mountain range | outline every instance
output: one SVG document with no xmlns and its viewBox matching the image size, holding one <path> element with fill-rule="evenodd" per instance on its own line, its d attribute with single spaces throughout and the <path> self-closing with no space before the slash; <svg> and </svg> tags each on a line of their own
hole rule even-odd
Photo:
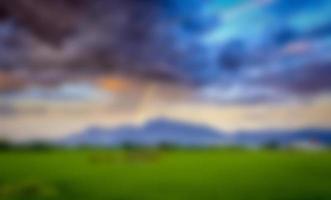
<svg viewBox="0 0 331 200">
<path fill-rule="evenodd" d="M 226 133 L 206 126 L 160 118 L 148 122 L 142 126 L 136 126 L 126 125 L 116 128 L 112 128 L 90 127 L 78 133 L 73 134 L 59 141 L 62 145 L 75 146 L 81 145 L 102 146 L 120 146 L 126 144 L 131 144 L 145 146 L 156 146 L 164 144 L 168 144 L 182 146 L 205 146 L 226 145 L 259 146 L 271 143 L 275 143 L 279 145 L 290 145 L 299 142 L 311 142 L 323 145 L 331 145 L 331 129 L 324 129 L 316 128 L 293 130 L 269 130 L 247 131 L 241 131 L 234 133 Z"/>
</svg>

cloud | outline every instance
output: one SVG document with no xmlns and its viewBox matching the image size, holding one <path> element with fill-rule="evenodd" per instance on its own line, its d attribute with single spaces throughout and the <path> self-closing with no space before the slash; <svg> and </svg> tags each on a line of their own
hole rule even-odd
<svg viewBox="0 0 331 200">
<path fill-rule="evenodd" d="M 64 83 L 58 86 L 50 88 L 44 87 L 28 87 L 18 93 L 13 93 L 6 95 L 5 99 L 9 99 L 23 101 L 34 101 L 57 102 L 94 102 L 109 101 L 113 98 L 111 92 L 103 90 L 96 86 L 86 83 Z"/>
<path fill-rule="evenodd" d="M 331 92 L 331 78 L 329 75 L 331 72 L 331 61 L 326 62 L 308 63 L 298 69 L 290 69 L 285 72 L 278 72 L 267 74 L 259 80 L 259 84 L 263 84 L 268 85 L 276 89 L 281 90 L 290 94 L 300 96 L 312 96 L 326 92 Z"/>
<path fill-rule="evenodd" d="M 279 91 L 290 96 L 309 96 L 329 91 L 329 79 L 326 75 L 330 70 L 329 60 L 325 57 L 331 46 L 327 41 L 331 36 L 329 29 L 330 23 L 325 16 L 330 9 L 326 1 L 294 0 L 290 3 L 284 0 L 263 2 L 259 1 L 248 4 L 240 3 L 234 4 L 232 9 L 241 8 L 246 12 L 236 12 L 236 16 L 222 20 L 227 10 L 215 1 L 197 0 L 188 1 L 176 0 L 60 0 L 56 1 L 46 0 L 4 0 L 0 4 L 0 70 L 16 74 L 24 74 L 24 84 L 16 84 L 7 77 L 1 83 L 2 90 L 16 90 L 17 85 L 39 84 L 56 82 L 60 84 L 78 76 L 99 76 L 105 74 L 119 74 L 144 81 L 155 81 L 203 87 L 220 84 L 219 88 L 236 86 L 243 89 L 237 102 L 249 102 L 268 101 L 276 98 L 269 91 Z M 256 68 L 261 76 L 252 78 L 249 73 Z M 318 8 L 323 8 L 322 15 L 318 14 Z M 247 94 L 244 90 L 253 90 L 252 94 Z M 306 46 L 294 45 L 299 43 L 310 44 Z M 261 87 L 268 93 L 260 92 Z"/>
<path fill-rule="evenodd" d="M 62 0 L 58 2 L 33 0 L 28 2 L 18 0 L 6 2 L 7 7 L 11 10 L 13 24 L 8 21 L 4 25 L 0 26 L 0 30 L 10 29 L 12 33 L 5 35 L 0 35 L 1 60 L 1 67 L 15 68 L 19 66 L 41 70 L 46 70 L 50 68 L 64 68 L 69 71 L 83 72 L 92 71 L 129 73 L 137 76 L 169 79 L 170 81 L 179 79 L 191 81 L 200 81 L 206 72 L 211 67 L 206 56 L 202 56 L 203 46 L 197 39 L 206 31 L 218 25 L 217 16 L 203 13 L 205 2 L 201 0 L 195 0 L 188 3 L 176 0 L 167 1 L 163 0 L 155 1 L 146 0 L 142 1 L 125 0 L 121 1 L 114 0 L 108 1 L 99 0 L 95 1 L 88 1 L 83 5 L 77 5 L 69 1 Z M 9 38 L 16 43 L 14 48 L 5 44 Z M 193 70 L 189 70 L 195 63 L 200 66 Z M 187 56 L 196 55 L 189 60 Z"/>
<path fill-rule="evenodd" d="M 9 104 L 5 104 L 1 103 L 0 106 L 0 117 L 9 117 L 14 115 L 18 112 L 17 111 L 13 105 Z"/>
<path fill-rule="evenodd" d="M 3 0 L 0 5 L 3 10 L 7 10 L 7 17 L 14 17 L 24 26 L 28 27 L 33 33 L 42 38 L 49 41 L 54 43 L 58 42 L 71 31 L 75 23 L 78 23 L 79 14 L 81 13 L 82 9 L 82 1 L 72 0 L 60 0 L 56 1 L 44 0 L 29 0 L 31 1 L 17 0 L 12 1 L 10 0 Z"/>
<path fill-rule="evenodd" d="M 0 94 L 5 93 L 10 93 L 14 91 L 18 91 L 22 89 L 24 87 L 25 83 L 25 81 L 24 80 L 19 78 L 19 77 L 12 75 L 14 74 L 5 73 L 1 73 L 0 71 Z"/>
</svg>

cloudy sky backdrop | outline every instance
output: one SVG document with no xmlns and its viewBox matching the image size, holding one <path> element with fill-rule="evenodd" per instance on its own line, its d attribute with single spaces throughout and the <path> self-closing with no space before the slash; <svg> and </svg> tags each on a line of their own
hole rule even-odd
<svg viewBox="0 0 331 200">
<path fill-rule="evenodd" d="M 238 130 L 277 129 L 292 129 L 310 127 L 331 127 L 331 1 L 325 0 L 138 0 L 0 0 L 0 136 L 18 140 L 37 138 L 57 138 L 94 125 L 113 127 L 123 124 L 141 124 L 153 118 L 163 117 L 207 125 L 232 133 Z"/>
</svg>

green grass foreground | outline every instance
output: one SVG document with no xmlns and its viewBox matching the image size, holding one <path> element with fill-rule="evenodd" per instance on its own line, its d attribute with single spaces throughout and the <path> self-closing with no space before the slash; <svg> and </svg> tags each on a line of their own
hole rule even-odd
<svg viewBox="0 0 331 200">
<path fill-rule="evenodd" d="M 215 200 L 221 199 L 228 200 L 322 200 L 331 199 L 331 152 L 258 151 L 224 150 L 209 150 L 145 151 L 68 150 L 36 151 L 16 151 L 0 152 L 0 200 L 20 199 L 29 200 L 47 199 L 70 200 L 96 200 L 100 199 L 115 200 Z"/>
</svg>

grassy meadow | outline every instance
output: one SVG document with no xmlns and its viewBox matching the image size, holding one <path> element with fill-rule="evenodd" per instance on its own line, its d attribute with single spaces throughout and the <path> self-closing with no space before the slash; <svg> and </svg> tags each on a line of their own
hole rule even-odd
<svg viewBox="0 0 331 200">
<path fill-rule="evenodd" d="M 171 151 L 149 150 L 132 151 L 116 150 L 51 150 L 47 151 L 12 151 L 0 152 L 0 200 L 14 200 L 18 199 L 31 200 L 47 199 L 54 200 L 97 200 L 101 199 L 116 200 L 210 200 L 216 199 L 237 200 L 320 200 L 331 199 L 331 152 L 263 151 L 223 150 L 175 150 Z"/>
</svg>

